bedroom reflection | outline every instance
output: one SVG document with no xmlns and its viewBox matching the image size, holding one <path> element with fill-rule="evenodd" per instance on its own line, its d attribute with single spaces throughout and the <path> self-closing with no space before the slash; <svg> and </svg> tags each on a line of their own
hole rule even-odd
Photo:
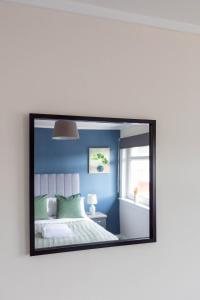
<svg viewBox="0 0 200 300">
<path fill-rule="evenodd" d="M 122 240 L 148 238 L 149 232 L 149 124 L 99 122 L 89 121 L 51 120 L 35 119 L 34 124 L 34 205 L 35 249 L 44 249 L 44 248 Z"/>
</svg>

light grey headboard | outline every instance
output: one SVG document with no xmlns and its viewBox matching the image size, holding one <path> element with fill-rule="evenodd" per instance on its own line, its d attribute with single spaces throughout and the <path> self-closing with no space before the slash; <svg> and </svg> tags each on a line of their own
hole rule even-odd
<svg viewBox="0 0 200 300">
<path fill-rule="evenodd" d="M 74 194 L 80 193 L 80 184 L 79 175 L 80 174 L 77 173 L 73 174 L 35 174 L 34 177 L 34 192 L 35 196 L 41 195 L 48 194 L 49 197 L 53 197 L 57 194 L 65 196 L 70 196 Z"/>
</svg>

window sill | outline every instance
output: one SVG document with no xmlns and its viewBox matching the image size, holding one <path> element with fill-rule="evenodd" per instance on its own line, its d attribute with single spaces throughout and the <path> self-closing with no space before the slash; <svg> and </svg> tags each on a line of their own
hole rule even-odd
<svg viewBox="0 0 200 300">
<path fill-rule="evenodd" d="M 147 210 L 149 210 L 149 206 L 135 202 L 135 201 L 125 198 L 123 198 L 119 197 L 119 200 L 122 201 L 123 201 L 132 205 L 143 208 Z"/>
</svg>

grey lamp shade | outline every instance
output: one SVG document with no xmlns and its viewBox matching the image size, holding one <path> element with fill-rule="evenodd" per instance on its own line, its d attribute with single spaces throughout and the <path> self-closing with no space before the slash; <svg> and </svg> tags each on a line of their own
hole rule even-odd
<svg viewBox="0 0 200 300">
<path fill-rule="evenodd" d="M 54 127 L 53 134 L 52 138 L 54 139 L 61 140 L 68 140 L 79 139 L 79 133 L 77 127 L 76 122 L 69 120 L 57 120 Z"/>
</svg>

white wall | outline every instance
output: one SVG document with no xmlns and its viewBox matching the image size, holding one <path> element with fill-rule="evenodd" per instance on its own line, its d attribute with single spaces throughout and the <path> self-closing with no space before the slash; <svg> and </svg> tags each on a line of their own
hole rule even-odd
<svg viewBox="0 0 200 300">
<path fill-rule="evenodd" d="M 120 210 L 119 208 L 120 222 L 120 235 L 124 238 L 136 238 L 149 237 L 150 234 L 149 229 L 150 231 L 149 224 L 149 208 L 142 205 L 139 205 L 135 203 L 131 200 L 125 199 L 119 199 L 119 204 Z"/>
<path fill-rule="evenodd" d="M 199 299 L 200 295 L 199 275 L 200 259 L 200 208 L 199 185 L 200 153 L 199 122 L 200 100 L 200 36 L 173 32 L 96 18 L 9 4 L 1 2 L 0 7 L 0 139 L 1 176 L 0 261 L 0 300 L 94 300 L 147 300 L 165 300 L 174 299 L 178 300 Z M 157 213 L 158 243 L 148 244 L 33 257 L 28 256 L 28 112 L 145 118 L 157 119 Z"/>
<path fill-rule="evenodd" d="M 121 129 L 120 132 L 120 136 L 121 138 L 128 137 L 136 135 L 145 134 L 143 133 L 148 133 L 149 131 L 149 125 L 147 124 L 140 124 L 136 125 L 136 124 L 132 126 L 128 126 L 126 127 Z"/>
</svg>

